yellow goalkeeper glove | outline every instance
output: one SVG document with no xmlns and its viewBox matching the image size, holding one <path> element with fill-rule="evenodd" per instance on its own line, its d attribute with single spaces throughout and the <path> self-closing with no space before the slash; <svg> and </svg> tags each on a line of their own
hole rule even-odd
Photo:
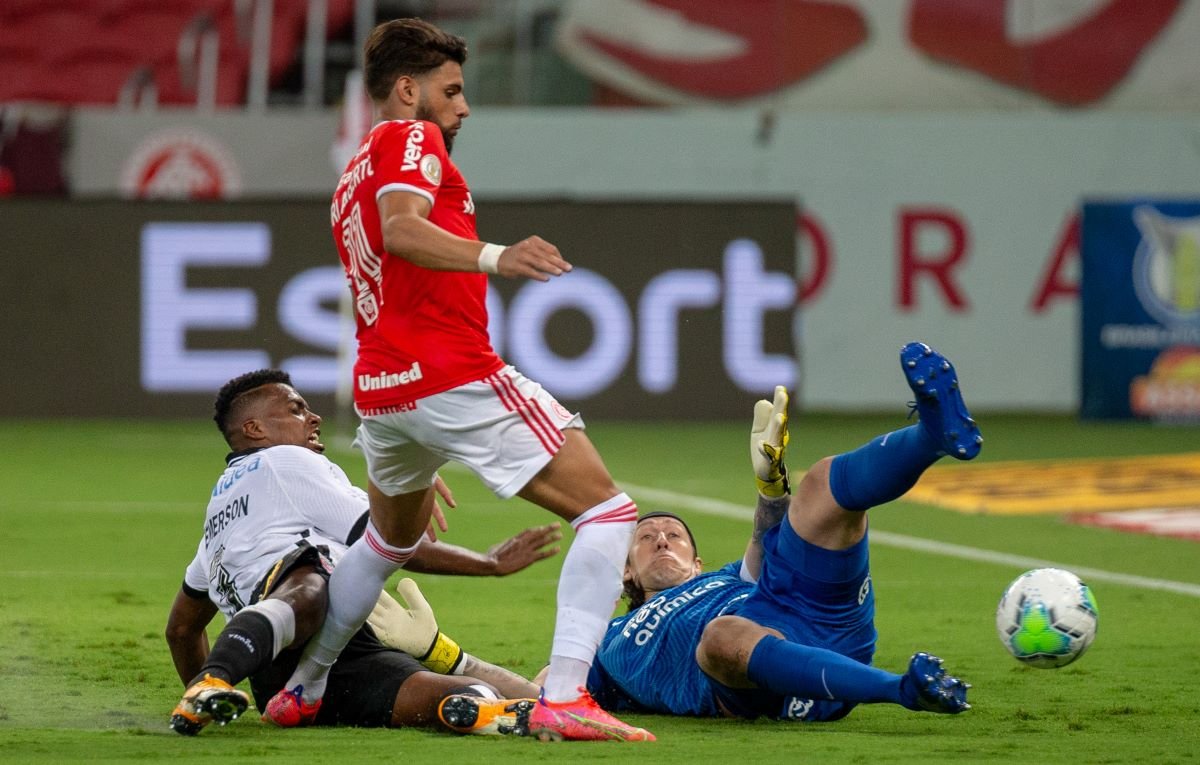
<svg viewBox="0 0 1200 765">
<path fill-rule="evenodd" d="M 789 439 L 787 406 L 790 399 L 785 386 L 776 386 L 773 401 L 760 400 L 755 404 L 750 443 L 751 460 L 759 493 L 768 498 L 778 498 L 791 493 L 784 458 Z"/>
<path fill-rule="evenodd" d="M 396 590 L 408 607 L 400 603 L 385 591 L 381 592 L 378 600 L 367 621 L 380 641 L 386 646 L 406 652 L 416 658 L 427 668 L 439 674 L 452 674 L 462 661 L 464 654 L 459 645 L 439 630 L 434 613 L 415 582 L 408 577 L 399 581 Z"/>
</svg>

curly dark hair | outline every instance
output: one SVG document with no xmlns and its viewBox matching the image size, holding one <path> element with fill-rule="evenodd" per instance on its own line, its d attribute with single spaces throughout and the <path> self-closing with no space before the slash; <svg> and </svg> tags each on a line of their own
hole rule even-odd
<svg viewBox="0 0 1200 765">
<path fill-rule="evenodd" d="M 417 77 L 439 67 L 450 60 L 462 65 L 467 59 L 467 44 L 463 38 L 446 32 L 429 23 L 417 18 L 403 18 L 381 23 L 373 29 L 364 45 L 364 80 L 367 91 L 371 98 L 377 102 L 386 101 L 399 76 Z"/>
<path fill-rule="evenodd" d="M 225 383 L 218 392 L 214 405 L 214 414 L 213 419 L 226 441 L 230 442 L 230 432 L 231 412 L 240 404 L 239 400 L 244 394 L 268 384 L 278 383 L 292 385 L 292 381 L 288 373 L 277 369 L 261 369 L 241 375 Z"/>
</svg>

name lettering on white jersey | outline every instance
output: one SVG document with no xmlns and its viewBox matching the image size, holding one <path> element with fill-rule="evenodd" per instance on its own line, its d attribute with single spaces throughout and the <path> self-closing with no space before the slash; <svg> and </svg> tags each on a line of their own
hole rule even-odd
<svg viewBox="0 0 1200 765">
<path fill-rule="evenodd" d="M 363 491 L 353 486 L 343 471 L 328 459 L 304 447 L 280 445 L 239 457 L 226 466 L 218 482 L 218 493 L 209 500 L 196 553 L 184 577 L 188 586 L 206 591 L 211 599 L 228 618 L 254 598 L 254 587 L 275 564 L 294 549 L 300 540 L 327 550 L 334 562 L 346 548 L 344 541 L 369 504 Z M 231 490 L 220 491 L 234 476 Z"/>
<path fill-rule="evenodd" d="M 356 311 L 365 324 L 372 325 L 377 321 L 382 301 L 380 285 L 382 262 L 379 256 L 371 248 L 363 221 L 360 204 L 356 202 L 342 223 L 342 239 L 349 261 L 349 276 L 354 294 Z"/>
<path fill-rule="evenodd" d="M 208 517 L 205 524 L 204 533 L 204 540 L 206 548 L 214 537 L 234 522 L 250 514 L 248 505 L 249 499 L 248 494 L 234 498 L 220 510 Z"/>
<path fill-rule="evenodd" d="M 384 372 L 377 375 L 362 374 L 358 375 L 357 382 L 360 390 L 376 390 L 397 387 L 422 379 L 423 375 L 419 362 L 414 362 L 408 370 L 397 373 Z"/>
</svg>

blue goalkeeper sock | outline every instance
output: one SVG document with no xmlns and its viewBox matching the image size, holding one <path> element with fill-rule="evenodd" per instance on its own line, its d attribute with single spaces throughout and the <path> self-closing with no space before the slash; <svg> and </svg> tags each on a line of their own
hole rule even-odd
<svg viewBox="0 0 1200 765">
<path fill-rule="evenodd" d="M 912 488 L 925 470 L 939 458 L 941 446 L 921 425 L 917 424 L 876 438 L 856 450 L 836 456 L 832 461 L 829 480 L 831 492 L 837 504 L 848 510 L 861 511 L 897 499 Z"/>
<path fill-rule="evenodd" d="M 759 686 L 784 696 L 795 696 L 803 698 L 835 700 L 856 703 L 886 702 L 901 703 L 901 676 L 864 664 L 830 650 L 803 645 L 768 635 L 762 638 L 751 653 L 747 674 L 750 680 Z"/>
</svg>

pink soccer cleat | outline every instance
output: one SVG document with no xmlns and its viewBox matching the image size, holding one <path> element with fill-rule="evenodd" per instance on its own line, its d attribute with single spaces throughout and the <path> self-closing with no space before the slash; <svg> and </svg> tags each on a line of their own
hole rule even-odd
<svg viewBox="0 0 1200 765">
<path fill-rule="evenodd" d="M 302 697 L 303 685 L 298 685 L 290 690 L 284 689 L 275 694 L 268 702 L 264 713 L 261 719 L 265 722 L 284 728 L 307 726 L 314 723 L 321 705 L 320 699 L 311 704 L 305 702 Z"/>
<path fill-rule="evenodd" d="M 558 703 L 545 701 L 543 693 L 529 715 L 529 734 L 543 741 L 579 740 L 656 741 L 654 735 L 642 728 L 627 725 L 603 710 L 581 686 L 581 696 L 573 701 Z"/>
</svg>

